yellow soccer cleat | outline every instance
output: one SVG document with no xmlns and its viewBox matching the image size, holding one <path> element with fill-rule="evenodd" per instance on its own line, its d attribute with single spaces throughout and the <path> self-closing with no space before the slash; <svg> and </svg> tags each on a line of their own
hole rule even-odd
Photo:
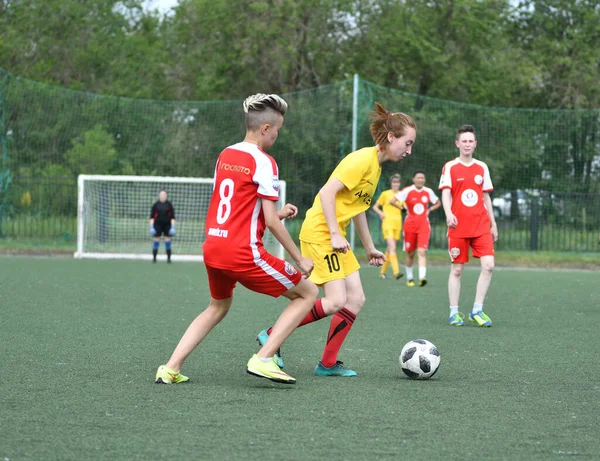
<svg viewBox="0 0 600 461">
<path fill-rule="evenodd" d="M 482 311 L 473 314 L 472 312 L 469 316 L 470 323 L 471 322 L 477 323 L 478 326 L 483 327 L 491 327 L 492 325 L 491 319 Z"/>
<path fill-rule="evenodd" d="M 424 278 L 419 281 L 419 287 L 425 287 L 423 286 L 427 285 L 427 280 Z"/>
<path fill-rule="evenodd" d="M 296 379 L 282 371 L 272 359 L 267 362 L 263 362 L 255 353 L 248 362 L 247 365 L 247 373 L 260 377 L 268 379 L 274 382 L 286 384 L 296 384 Z"/>
<path fill-rule="evenodd" d="M 413 279 L 410 279 L 409 281 L 408 279 L 406 283 L 407 287 L 415 287 L 415 283 Z"/>
<path fill-rule="evenodd" d="M 186 382 L 190 381 L 188 377 L 181 374 L 181 373 L 170 368 L 165 365 L 161 365 L 158 369 L 156 374 L 155 383 L 170 384 L 177 384 Z"/>
</svg>

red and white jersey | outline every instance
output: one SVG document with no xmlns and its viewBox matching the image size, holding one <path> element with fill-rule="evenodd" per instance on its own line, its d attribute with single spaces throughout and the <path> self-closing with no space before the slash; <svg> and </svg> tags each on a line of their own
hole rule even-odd
<svg viewBox="0 0 600 461">
<path fill-rule="evenodd" d="M 396 197 L 400 202 L 404 202 L 407 209 L 407 216 L 405 222 L 405 230 L 409 227 L 415 229 L 415 231 L 423 225 L 429 226 L 429 219 L 428 221 L 427 210 L 430 204 L 436 204 L 439 200 L 433 190 L 427 187 L 423 187 L 419 190 L 413 183 L 413 185 L 406 187 L 396 194 Z"/>
<path fill-rule="evenodd" d="M 483 162 L 475 159 L 470 165 L 466 165 L 457 158 L 446 163 L 442 171 L 439 188 L 441 190 L 447 188 L 451 189 L 452 203 L 451 207 L 452 213 L 456 216 L 458 223 L 456 227 L 448 229 L 448 236 L 466 238 L 476 237 L 490 231 L 490 220 L 483 199 L 483 193 L 491 192 L 493 188 L 487 165 Z"/>
<path fill-rule="evenodd" d="M 212 267 L 224 269 L 238 269 L 242 266 L 259 264 L 265 252 L 262 240 L 266 227 L 261 198 L 278 201 L 279 191 L 278 166 L 272 157 L 251 143 L 242 142 L 228 147 L 221 152 L 216 164 L 213 191 L 206 218 L 206 239 L 203 245 L 204 262 Z"/>
</svg>

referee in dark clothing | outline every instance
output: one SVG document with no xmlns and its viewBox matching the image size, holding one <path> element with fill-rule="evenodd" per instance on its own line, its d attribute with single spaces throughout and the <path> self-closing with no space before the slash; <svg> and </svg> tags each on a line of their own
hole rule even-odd
<svg viewBox="0 0 600 461">
<path fill-rule="evenodd" d="M 159 200 L 155 202 L 151 209 L 149 225 L 150 225 L 150 233 L 154 238 L 152 250 L 153 258 L 153 263 L 156 263 L 157 254 L 159 249 L 160 237 L 164 235 L 165 245 L 167 256 L 167 263 L 171 263 L 171 239 L 175 234 L 175 215 L 173 206 L 167 199 L 167 193 L 164 189 L 159 192 Z"/>
</svg>

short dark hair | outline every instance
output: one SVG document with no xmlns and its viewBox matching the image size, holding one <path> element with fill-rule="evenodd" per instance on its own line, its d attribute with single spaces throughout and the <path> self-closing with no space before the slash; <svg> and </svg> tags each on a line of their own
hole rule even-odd
<svg viewBox="0 0 600 461">
<path fill-rule="evenodd" d="M 391 184 L 394 179 L 399 179 L 397 180 L 401 181 L 401 177 L 400 174 L 397 173 L 390 176 L 389 180 L 390 184 L 391 186 Z"/>
<path fill-rule="evenodd" d="M 472 125 L 462 124 L 458 129 L 456 135 L 456 139 L 459 139 L 460 135 L 464 133 L 472 133 L 476 138 L 475 130 L 473 126 Z"/>
<path fill-rule="evenodd" d="M 425 171 L 422 169 L 418 169 L 416 170 L 415 170 L 413 174 L 413 179 L 417 174 L 421 174 L 425 175 Z"/>
</svg>

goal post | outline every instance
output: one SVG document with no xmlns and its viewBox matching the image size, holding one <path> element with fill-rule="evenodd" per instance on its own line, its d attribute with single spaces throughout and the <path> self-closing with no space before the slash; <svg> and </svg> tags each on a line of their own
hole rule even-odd
<svg viewBox="0 0 600 461">
<path fill-rule="evenodd" d="M 152 238 L 149 232 L 149 220 L 151 207 L 156 201 L 160 190 L 165 190 L 174 209 L 176 224 L 176 233 L 173 239 L 173 261 L 203 261 L 202 246 L 205 239 L 205 222 L 213 187 L 213 178 L 162 177 L 153 176 L 78 175 L 78 188 L 77 249 L 74 258 L 109 259 L 129 259 L 152 260 Z M 268 230 L 263 239 L 264 246 L 269 252 L 283 259 L 285 250 Z M 279 209 L 285 204 L 286 194 L 286 183 L 280 179 Z M 158 260 L 166 260 L 164 247 L 161 241 Z"/>
</svg>

